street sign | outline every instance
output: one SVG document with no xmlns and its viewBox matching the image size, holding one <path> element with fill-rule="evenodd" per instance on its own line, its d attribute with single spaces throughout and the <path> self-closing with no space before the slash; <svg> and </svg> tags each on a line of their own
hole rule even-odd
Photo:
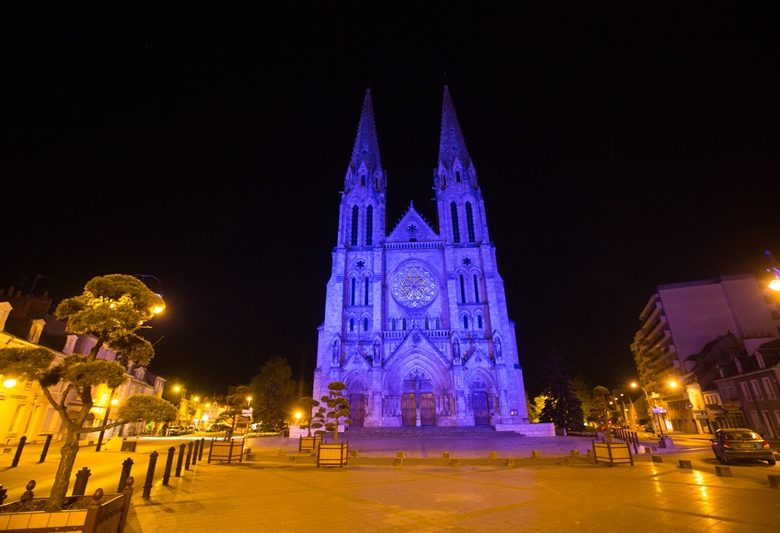
<svg viewBox="0 0 780 533">
<path fill-rule="evenodd" d="M 667 412 L 667 409 L 662 407 L 654 407 L 653 406 L 652 411 L 654 414 L 665 413 Z"/>
</svg>

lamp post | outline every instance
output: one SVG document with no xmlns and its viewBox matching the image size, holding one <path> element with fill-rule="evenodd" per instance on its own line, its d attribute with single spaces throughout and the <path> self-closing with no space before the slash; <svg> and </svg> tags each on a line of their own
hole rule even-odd
<svg viewBox="0 0 780 533">
<path fill-rule="evenodd" d="M 186 393 L 186 387 L 178 384 L 173 386 L 173 391 L 179 394 L 178 400 L 176 404 L 177 410 L 177 415 L 176 424 L 180 426 L 181 417 L 181 413 L 182 401 Z"/>
<path fill-rule="evenodd" d="M 657 408 L 654 402 L 651 406 L 650 397 L 645 388 L 636 382 L 633 382 L 629 385 L 634 389 L 640 388 L 644 394 L 646 401 L 646 403 L 651 420 L 655 420 L 657 426 L 659 430 L 662 439 L 664 437 L 662 425 L 658 413 Z"/>
<path fill-rule="evenodd" d="M 105 407 L 105 412 L 101 429 L 99 435 L 95 451 L 100 452 L 105 433 L 105 427 L 109 419 L 110 410 L 112 405 L 116 405 L 118 403 L 118 399 L 114 398 L 113 399 L 114 391 L 112 388 L 109 398 L 110 398 Z"/>
</svg>

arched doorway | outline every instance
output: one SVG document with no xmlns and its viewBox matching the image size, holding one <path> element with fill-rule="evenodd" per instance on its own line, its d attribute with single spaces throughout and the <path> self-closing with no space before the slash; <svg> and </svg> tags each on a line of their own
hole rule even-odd
<svg viewBox="0 0 780 533">
<path fill-rule="evenodd" d="M 418 368 L 414 368 L 403 378 L 401 409 L 402 426 L 406 427 L 425 426 L 436 426 L 436 418 L 435 399 L 432 380 L 425 372 Z"/>
</svg>

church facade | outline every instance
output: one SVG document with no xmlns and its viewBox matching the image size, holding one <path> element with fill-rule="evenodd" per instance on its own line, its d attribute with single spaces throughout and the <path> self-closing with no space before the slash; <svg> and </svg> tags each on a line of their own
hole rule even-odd
<svg viewBox="0 0 780 533">
<path fill-rule="evenodd" d="M 503 281 L 499 274 L 494 246 L 489 237 L 486 211 L 475 168 L 468 153 L 447 86 L 443 92 L 439 158 L 433 174 L 439 223 L 436 229 L 415 210 L 413 204 L 389 232 L 386 228 L 386 171 L 382 169 L 370 91 L 366 92 L 352 155 L 347 169 L 339 212 L 338 239 L 332 254 L 332 274 L 327 284 L 324 321 L 318 329 L 318 349 L 313 391 L 314 399 L 327 394 L 330 381 L 344 382 L 351 409 L 352 427 L 485 426 L 530 434 L 522 370 L 519 362 L 514 324 L 508 317 Z"/>
</svg>

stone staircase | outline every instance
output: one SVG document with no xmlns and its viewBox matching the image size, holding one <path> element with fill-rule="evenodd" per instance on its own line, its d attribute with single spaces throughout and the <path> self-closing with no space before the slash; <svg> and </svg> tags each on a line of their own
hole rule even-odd
<svg viewBox="0 0 780 533">
<path fill-rule="evenodd" d="M 492 427 L 397 427 L 393 428 L 357 427 L 348 427 L 343 435 L 351 439 L 402 438 L 416 439 L 425 438 L 452 438 L 467 439 L 509 437 L 521 436 L 520 433 L 508 431 L 497 431 Z"/>
</svg>

